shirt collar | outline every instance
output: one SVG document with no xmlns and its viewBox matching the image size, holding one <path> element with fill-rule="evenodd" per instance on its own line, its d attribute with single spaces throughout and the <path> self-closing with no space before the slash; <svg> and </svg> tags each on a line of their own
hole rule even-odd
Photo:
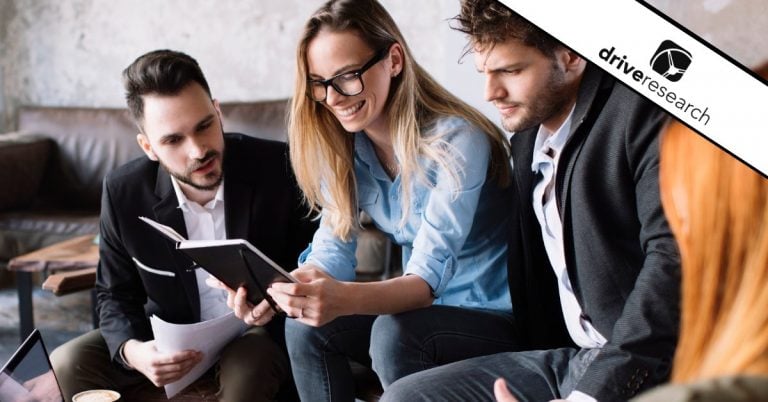
<svg viewBox="0 0 768 402">
<path fill-rule="evenodd" d="M 512 138 L 515 134 L 517 132 L 511 132 L 504 130 L 502 130 L 505 137 L 508 143 L 509 142 L 510 142 Z"/>
<path fill-rule="evenodd" d="M 552 158 L 546 155 L 548 150 L 554 150 L 555 160 L 558 160 L 562 150 L 571 134 L 570 130 L 575 106 L 573 105 L 567 117 L 558 129 L 553 133 L 546 129 L 543 125 L 539 125 L 539 127 L 534 147 L 534 154 L 531 168 L 535 172 L 539 170 L 539 165 L 547 159 L 551 160 Z"/>
<path fill-rule="evenodd" d="M 175 177 L 171 176 L 171 180 L 174 191 L 178 201 L 179 208 L 186 212 L 190 211 L 190 202 L 181 189 L 180 185 Z M 220 203 L 224 201 L 224 180 L 219 184 L 219 185 L 216 193 L 213 200 L 212 200 L 202 207 L 209 209 L 213 209 Z"/>
<path fill-rule="evenodd" d="M 355 133 L 355 139 L 354 143 L 356 158 L 358 158 L 361 163 L 363 163 L 371 174 L 378 179 L 383 180 L 390 180 L 380 163 L 373 147 L 373 144 L 363 131 Z"/>
</svg>

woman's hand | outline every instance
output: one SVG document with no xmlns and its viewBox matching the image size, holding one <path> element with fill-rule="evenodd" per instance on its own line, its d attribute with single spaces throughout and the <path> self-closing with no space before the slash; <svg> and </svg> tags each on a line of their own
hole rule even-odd
<svg viewBox="0 0 768 402">
<path fill-rule="evenodd" d="M 317 267 L 310 265 L 306 265 L 292 272 L 292 274 L 300 283 L 273 283 L 267 291 L 277 304 L 290 316 L 307 325 L 318 327 L 331 321 L 340 316 L 351 314 L 348 305 L 348 300 L 345 296 L 344 283 L 334 279 Z"/>
<path fill-rule="evenodd" d="M 231 289 L 224 284 L 213 277 L 206 278 L 206 284 L 212 287 L 227 290 L 227 306 L 232 309 L 236 316 L 247 324 L 254 326 L 263 326 L 270 322 L 276 313 L 271 307 L 266 300 L 262 300 L 256 307 L 246 300 L 247 292 L 244 287 L 240 287 L 235 291 Z"/>
</svg>

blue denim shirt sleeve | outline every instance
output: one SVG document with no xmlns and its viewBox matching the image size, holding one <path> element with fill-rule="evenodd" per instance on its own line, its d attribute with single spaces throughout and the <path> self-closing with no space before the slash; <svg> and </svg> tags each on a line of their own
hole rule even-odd
<svg viewBox="0 0 768 402">
<path fill-rule="evenodd" d="M 459 176 L 458 191 L 454 192 L 450 185 L 451 179 L 449 173 L 438 167 L 435 173 L 436 185 L 431 191 L 423 213 L 421 225 L 414 239 L 412 253 L 403 274 L 415 274 L 424 279 L 432 289 L 434 297 L 440 297 L 454 274 L 457 267 L 458 255 L 469 235 L 482 189 L 486 179 L 490 156 L 490 142 L 485 134 L 462 120 L 458 120 L 463 124 L 458 131 L 448 137 L 447 141 L 457 155 L 453 162 L 461 166 L 458 170 Z"/>
<path fill-rule="evenodd" d="M 353 281 L 355 278 L 355 268 L 357 264 L 355 253 L 357 242 L 355 233 L 352 233 L 350 241 L 346 242 L 334 235 L 327 221 L 325 213 L 323 213 L 319 227 L 313 237 L 313 241 L 305 251 L 300 254 L 299 261 L 299 265 L 308 264 L 312 264 L 318 266 L 334 278 L 341 281 Z"/>
</svg>

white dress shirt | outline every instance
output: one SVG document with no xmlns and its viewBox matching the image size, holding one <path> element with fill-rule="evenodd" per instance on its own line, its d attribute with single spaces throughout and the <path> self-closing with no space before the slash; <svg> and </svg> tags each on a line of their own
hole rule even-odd
<svg viewBox="0 0 768 402">
<path fill-rule="evenodd" d="M 192 240 L 221 240 L 226 239 L 225 212 L 224 207 L 224 181 L 220 184 L 213 200 L 204 205 L 188 200 L 181 189 L 176 179 L 172 177 L 172 184 L 178 200 L 179 207 L 182 211 L 187 231 L 187 239 Z M 227 296 L 226 291 L 208 286 L 204 281 L 209 277 L 209 273 L 200 267 L 195 271 L 200 298 L 200 307 L 201 321 L 206 321 L 227 314 L 231 311 L 226 304 Z"/>
<path fill-rule="evenodd" d="M 565 259 L 562 224 L 557 203 L 556 190 L 556 174 L 561 153 L 571 133 L 571 125 L 574 106 L 561 126 L 553 133 L 540 125 L 535 142 L 531 168 L 534 174 L 541 174 L 533 190 L 533 208 L 541 229 L 543 241 L 550 263 L 557 278 L 558 288 L 564 319 L 570 336 L 577 345 L 583 348 L 600 348 L 606 343 L 606 339 L 583 317 L 581 308 L 577 300 L 570 281 Z M 579 391 L 573 391 L 565 399 L 572 402 L 596 402 L 594 398 Z M 508 139 L 515 134 L 510 133 Z"/>
</svg>

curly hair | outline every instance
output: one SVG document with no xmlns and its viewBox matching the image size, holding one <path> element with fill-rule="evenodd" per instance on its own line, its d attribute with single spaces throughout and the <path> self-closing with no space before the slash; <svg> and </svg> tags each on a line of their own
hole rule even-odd
<svg viewBox="0 0 768 402">
<path fill-rule="evenodd" d="M 534 47 L 548 57 L 553 57 L 556 49 L 565 45 L 560 42 L 497 0 L 462 0 L 460 14 L 452 19 L 458 24 L 452 24 L 452 28 L 466 34 L 470 37 L 470 41 L 465 52 L 470 53 L 473 49 L 484 50 L 492 47 L 496 44 L 511 39 L 518 40 L 527 46 Z"/>
</svg>

